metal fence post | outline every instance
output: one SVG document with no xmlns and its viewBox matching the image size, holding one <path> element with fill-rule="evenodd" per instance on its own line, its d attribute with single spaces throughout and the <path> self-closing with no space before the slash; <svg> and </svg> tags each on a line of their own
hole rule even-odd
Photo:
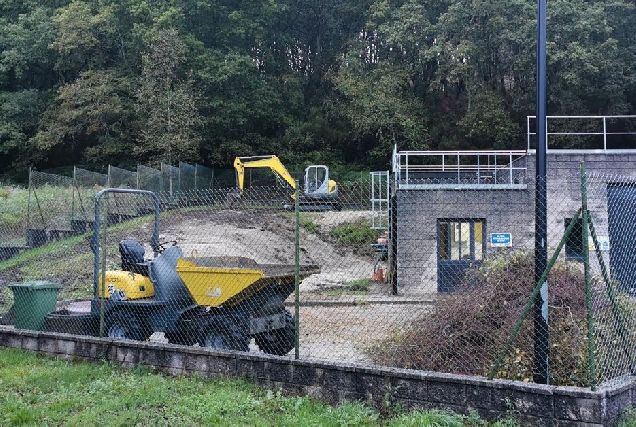
<svg viewBox="0 0 636 427">
<path fill-rule="evenodd" d="M 582 206 L 581 206 L 583 218 L 582 237 L 584 264 L 585 286 L 585 299 L 587 315 L 588 360 L 589 362 L 590 385 L 593 392 L 596 388 L 596 372 L 595 349 L 595 344 L 593 332 L 593 318 L 592 307 L 590 267 L 588 235 L 588 230 L 589 216 L 587 200 L 587 183 L 586 172 L 584 162 L 580 164 L 581 175 L 581 188 Z"/>
<path fill-rule="evenodd" d="M 300 224 L 299 205 L 299 181 L 296 179 L 296 186 L 294 195 L 295 227 L 295 262 L 294 260 L 295 268 L 295 313 L 294 317 L 295 327 L 295 359 L 299 359 L 299 338 L 300 334 L 299 327 L 299 301 L 300 269 L 300 252 L 299 229 Z"/>
</svg>

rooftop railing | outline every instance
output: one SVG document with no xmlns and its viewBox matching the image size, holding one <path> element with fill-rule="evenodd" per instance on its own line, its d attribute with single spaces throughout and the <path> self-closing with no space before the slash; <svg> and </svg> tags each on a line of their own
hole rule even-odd
<svg viewBox="0 0 636 427">
<path fill-rule="evenodd" d="M 442 188 L 459 189 L 464 187 L 489 189 L 494 188 L 526 188 L 525 180 L 526 164 L 522 159 L 528 154 L 525 150 L 454 151 L 398 151 L 394 148 L 393 159 L 393 172 L 396 183 L 402 189 L 415 189 Z"/>
<path fill-rule="evenodd" d="M 546 116 L 546 150 L 561 150 L 570 149 L 587 150 L 636 149 L 636 115 L 613 115 L 609 116 L 602 115 L 598 116 Z M 536 149 L 536 130 L 536 116 L 527 116 L 527 149 L 530 153 Z"/>
</svg>

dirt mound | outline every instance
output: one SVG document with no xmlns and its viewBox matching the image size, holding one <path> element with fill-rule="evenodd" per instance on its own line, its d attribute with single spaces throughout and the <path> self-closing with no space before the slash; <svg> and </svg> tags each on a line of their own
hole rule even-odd
<svg viewBox="0 0 636 427">
<path fill-rule="evenodd" d="M 162 224 L 162 240 L 176 240 L 186 256 L 237 256 L 251 258 L 260 264 L 293 264 L 295 259 L 295 237 L 294 218 L 292 214 L 251 211 L 221 210 L 213 212 L 193 212 L 182 215 L 172 221 Z M 310 219 L 321 227 L 321 233 L 309 232 L 300 228 L 300 264 L 318 264 L 322 272 L 303 280 L 302 289 L 308 291 L 323 286 L 339 285 L 352 281 L 370 277 L 373 271 L 374 258 L 355 255 L 334 241 L 324 238 L 325 233 L 340 223 L 358 221 L 369 216 L 368 211 L 358 212 L 328 212 L 311 214 Z"/>
</svg>

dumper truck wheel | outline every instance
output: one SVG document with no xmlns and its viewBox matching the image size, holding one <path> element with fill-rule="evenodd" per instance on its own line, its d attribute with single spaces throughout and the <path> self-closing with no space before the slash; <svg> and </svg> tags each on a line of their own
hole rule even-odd
<svg viewBox="0 0 636 427">
<path fill-rule="evenodd" d="M 289 311 L 285 310 L 285 327 L 262 333 L 255 335 L 255 342 L 259 348 L 261 350 L 266 353 L 277 355 L 285 355 L 295 348 L 295 324 L 293 315 Z"/>
<path fill-rule="evenodd" d="M 189 346 L 197 343 L 197 339 L 191 335 L 190 331 L 186 330 L 176 333 L 165 333 L 165 337 L 170 343 L 174 344 L 183 345 L 187 345 Z"/>
<path fill-rule="evenodd" d="M 144 323 L 133 314 L 128 312 L 118 311 L 107 316 L 105 324 L 106 324 L 106 331 L 109 338 L 118 339 L 146 340 L 150 336 L 151 332 L 148 327 L 144 327 Z"/>
<path fill-rule="evenodd" d="M 224 350 L 249 351 L 249 336 L 234 322 L 228 319 L 214 319 L 201 328 L 198 341 L 200 346 L 211 348 L 218 350 Z"/>
</svg>

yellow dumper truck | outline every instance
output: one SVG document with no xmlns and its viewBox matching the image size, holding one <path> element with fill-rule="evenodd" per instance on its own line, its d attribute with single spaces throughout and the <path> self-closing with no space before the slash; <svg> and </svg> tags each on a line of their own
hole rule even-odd
<svg viewBox="0 0 636 427">
<path fill-rule="evenodd" d="M 51 314 L 46 329 L 66 331 L 65 323 L 82 318 L 88 333 L 122 339 L 146 340 L 155 333 L 162 333 L 169 342 L 187 345 L 198 345 L 217 349 L 247 351 L 252 337 L 261 351 L 282 356 L 293 349 L 295 344 L 295 332 L 294 317 L 285 307 L 284 301 L 294 292 L 297 275 L 300 280 L 320 271 L 317 265 L 263 265 L 244 257 L 185 257 L 176 242 L 159 243 L 159 201 L 154 193 L 141 190 L 107 189 L 97 194 L 94 233 L 91 245 L 95 254 L 94 277 L 95 296 L 90 302 L 90 313 L 65 317 L 59 312 Z M 155 224 L 151 244 L 156 256 L 146 260 L 143 245 L 135 240 L 122 240 L 119 244 L 121 264 L 119 269 L 107 270 L 100 268 L 100 197 L 111 192 L 147 194 L 155 201 Z"/>
</svg>

